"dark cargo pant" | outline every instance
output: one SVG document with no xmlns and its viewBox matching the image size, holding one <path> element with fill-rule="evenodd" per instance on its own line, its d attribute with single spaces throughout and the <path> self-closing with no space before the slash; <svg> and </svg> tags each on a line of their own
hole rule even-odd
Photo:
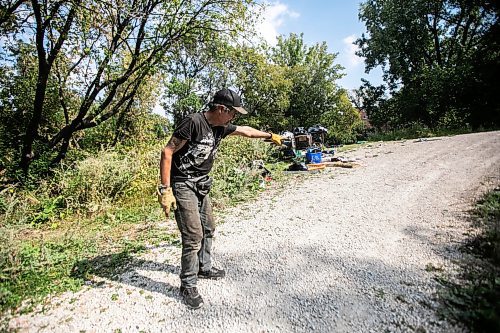
<svg viewBox="0 0 500 333">
<path fill-rule="evenodd" d="M 215 229 L 215 225 L 213 215 L 211 201 L 208 195 L 211 184 L 211 179 L 207 182 L 200 182 L 194 183 L 189 181 L 172 183 L 173 193 L 176 199 L 177 208 L 175 211 L 175 216 L 178 227 L 181 233 L 182 243 L 181 272 L 180 276 L 181 282 L 181 286 L 186 288 L 195 287 L 197 283 L 199 271 L 207 271 L 211 269 L 211 256 L 212 240 Z"/>
</svg>

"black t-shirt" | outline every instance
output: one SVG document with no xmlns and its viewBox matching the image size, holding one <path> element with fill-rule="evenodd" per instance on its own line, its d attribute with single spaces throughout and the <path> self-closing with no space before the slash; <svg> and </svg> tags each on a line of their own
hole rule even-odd
<svg viewBox="0 0 500 333">
<path fill-rule="evenodd" d="M 225 126 L 211 126 L 208 122 L 203 113 L 194 113 L 183 119 L 174 131 L 173 136 L 179 139 L 187 140 L 186 144 L 178 151 L 172 155 L 171 181 L 173 182 L 199 178 L 208 174 L 212 168 L 218 147 L 222 139 L 236 130 L 236 126 L 230 123 Z"/>
</svg>

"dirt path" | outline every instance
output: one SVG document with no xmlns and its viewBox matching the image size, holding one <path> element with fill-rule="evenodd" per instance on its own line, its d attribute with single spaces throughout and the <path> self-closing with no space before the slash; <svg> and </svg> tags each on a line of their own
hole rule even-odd
<svg viewBox="0 0 500 333">
<path fill-rule="evenodd" d="M 206 306 L 196 311 L 187 310 L 178 296 L 179 248 L 171 246 L 155 247 L 136 259 L 125 273 L 111 279 L 101 278 L 102 283 L 96 283 L 75 294 L 68 293 L 54 299 L 46 309 L 10 320 L 10 328 L 33 332 L 114 332 L 160 332 L 383 332 L 415 331 L 420 332 L 460 332 L 464 329 L 436 317 L 436 282 L 431 268 L 454 270 L 453 259 L 459 256 L 457 249 L 468 228 L 464 213 L 479 195 L 500 184 L 500 131 L 441 138 L 418 142 L 411 140 L 403 142 L 377 143 L 346 155 L 359 159 L 361 167 L 353 169 L 331 168 L 283 191 L 268 191 L 259 200 L 231 210 L 223 217 L 224 223 L 219 228 L 215 247 L 217 263 L 228 271 L 227 279 L 219 281 L 200 281 L 199 289 Z"/>
</svg>

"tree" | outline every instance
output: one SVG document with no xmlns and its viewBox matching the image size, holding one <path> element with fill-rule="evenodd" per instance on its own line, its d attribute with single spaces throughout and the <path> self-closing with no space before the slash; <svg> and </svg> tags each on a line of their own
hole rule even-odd
<svg viewBox="0 0 500 333">
<path fill-rule="evenodd" d="M 289 106 L 284 115 L 290 117 L 289 123 L 290 127 L 301 126 L 310 127 L 320 122 L 322 114 L 334 109 L 338 98 L 338 88 L 334 82 L 344 75 L 340 72 L 343 68 L 339 65 L 334 63 L 337 54 L 328 53 L 326 43 L 316 44 L 312 46 L 308 47 L 304 44 L 302 35 L 290 34 L 287 39 L 279 35 L 277 45 L 273 48 L 271 58 L 274 63 L 283 66 L 287 69 L 287 77 L 292 83 Z"/>
<path fill-rule="evenodd" d="M 12 66 L 5 66 L 0 76 L 0 149 L 4 162 L 0 164 L 0 169 L 4 169 L 10 166 L 12 170 L 17 169 L 18 161 L 26 129 L 31 119 L 34 98 L 35 98 L 37 78 L 37 69 L 36 52 L 33 46 L 20 42 L 16 50 L 17 58 Z M 45 98 L 46 107 L 41 118 L 36 139 L 37 145 L 43 145 L 49 142 L 47 138 L 59 131 L 58 123 L 64 122 L 63 114 L 60 110 L 60 103 L 57 88 L 57 82 L 51 77 L 47 83 L 47 92 Z M 66 96 L 69 104 L 70 96 Z"/>
<path fill-rule="evenodd" d="M 283 130 L 289 127 L 288 119 L 285 116 L 285 112 L 289 107 L 292 82 L 287 76 L 287 68 L 270 62 L 267 58 L 264 52 L 259 52 L 259 49 L 248 47 L 233 49 L 233 59 L 237 60 L 235 79 L 235 84 L 239 89 L 244 99 L 246 109 L 250 112 L 250 117 L 245 121 L 254 127 L 270 129 L 277 131 Z"/>
<path fill-rule="evenodd" d="M 363 85 L 354 91 L 351 99 L 356 107 L 361 110 L 364 110 L 370 120 L 371 125 L 378 129 L 385 129 L 389 127 L 393 124 L 398 124 L 399 122 L 398 118 L 393 118 L 397 115 L 390 114 L 392 109 L 388 108 L 388 98 L 386 94 L 386 88 L 384 85 L 376 86 L 371 85 L 369 81 L 362 79 Z"/>
<path fill-rule="evenodd" d="M 361 119 L 359 111 L 354 107 L 347 93 L 347 91 L 342 89 L 339 93 L 339 97 L 335 109 L 330 110 L 322 115 L 321 120 L 321 124 L 325 126 L 328 130 L 327 139 L 335 143 L 350 143 L 355 142 L 357 138 L 363 130 L 364 125 Z"/>
<path fill-rule="evenodd" d="M 210 40 L 203 43 L 197 42 L 192 45 L 183 45 L 182 49 L 178 50 L 174 61 L 168 64 L 168 71 L 170 78 L 166 86 L 163 105 L 166 113 L 172 116 L 175 122 L 189 114 L 200 110 L 208 104 L 214 92 L 221 87 L 230 87 L 235 90 L 244 98 L 245 108 L 250 112 L 244 123 L 258 127 L 267 127 L 273 123 L 273 128 L 280 129 L 285 127 L 284 111 L 288 106 L 290 81 L 285 78 L 286 71 L 284 67 L 270 63 L 265 54 L 266 47 L 263 45 L 251 46 L 244 43 L 235 43 L 216 36 Z"/>
<path fill-rule="evenodd" d="M 178 46 L 214 33 L 233 35 L 244 28 L 240 22 L 245 22 L 251 0 L 214 0 L 180 1 L 142 0 L 137 1 L 109 0 L 102 1 L 64 0 L 49 3 L 32 0 L 31 2 L 9 3 L 7 10 L 2 9 L 2 27 L 6 26 L 8 20 L 14 20 L 18 30 L 5 30 L 5 37 L 10 44 L 15 46 L 20 35 L 35 42 L 37 54 L 37 74 L 35 94 L 29 119 L 24 132 L 20 165 L 27 172 L 31 163 L 47 151 L 53 154 L 53 164 L 65 157 L 71 139 L 77 132 L 97 126 L 119 114 L 126 114 L 132 110 L 142 86 L 157 73 L 160 63 L 168 61 Z M 51 136 L 41 146 L 38 136 L 45 112 L 51 112 L 46 106 L 47 83 L 52 80 L 56 83 L 60 104 L 58 109 L 63 111 L 65 121 L 59 127 L 59 131 Z M 67 94 L 77 96 L 77 102 L 67 103 Z"/>
<path fill-rule="evenodd" d="M 212 87 L 212 80 L 214 69 L 226 56 L 227 52 L 223 52 L 227 46 L 227 42 L 224 37 L 214 33 L 215 34 L 208 34 L 202 39 L 183 44 L 175 48 L 172 59 L 164 65 L 164 71 L 168 73 L 168 77 L 163 96 L 163 106 L 166 114 L 172 117 L 175 124 L 187 115 L 201 110 L 207 104 Z"/>
<path fill-rule="evenodd" d="M 2 0 L 0 3 L 0 32 L 6 32 L 15 30 L 19 28 L 19 25 L 23 22 L 19 22 L 18 13 L 19 9 L 24 5 L 30 1 L 26 0 Z"/>
<path fill-rule="evenodd" d="M 477 122 L 480 110 L 485 107 L 492 111 L 498 109 L 498 100 L 494 101 L 492 96 L 483 96 L 487 99 L 478 105 L 474 95 L 493 84 L 497 88 L 499 84 L 491 80 L 485 73 L 486 69 L 482 64 L 488 63 L 489 71 L 498 71 L 498 62 L 489 57 L 485 60 L 479 59 L 478 55 L 491 54 L 498 59 L 499 52 L 498 43 L 491 43 L 493 34 L 498 33 L 498 7 L 494 2 L 479 0 L 438 0 L 434 1 L 420 0 L 368 0 L 360 6 L 360 19 L 365 22 L 367 33 L 355 42 L 360 48 L 358 55 L 365 57 L 366 70 L 369 71 L 377 66 L 382 66 L 385 78 L 392 96 L 392 103 L 401 115 L 401 121 L 405 123 L 419 121 L 429 126 L 451 125 L 448 119 L 455 119 L 457 123 Z"/>
</svg>

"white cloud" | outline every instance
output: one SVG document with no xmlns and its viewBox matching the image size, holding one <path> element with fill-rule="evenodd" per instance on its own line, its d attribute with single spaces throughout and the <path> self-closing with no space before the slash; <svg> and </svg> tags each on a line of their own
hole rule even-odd
<svg viewBox="0 0 500 333">
<path fill-rule="evenodd" d="M 289 10 L 287 5 L 278 2 L 267 4 L 265 10 L 263 14 L 263 18 L 257 26 L 257 31 L 269 44 L 274 45 L 276 44 L 276 38 L 279 34 L 278 32 L 278 28 L 283 25 L 284 21 L 291 18 L 296 18 L 300 16 L 300 14 L 296 12 Z"/>
<path fill-rule="evenodd" d="M 349 36 L 348 36 L 343 39 L 345 56 L 347 60 L 349 67 L 356 67 L 362 63 L 363 63 L 364 59 L 360 57 L 355 54 L 359 49 L 359 47 L 352 43 L 357 39 L 356 35 L 351 35 Z"/>
</svg>

